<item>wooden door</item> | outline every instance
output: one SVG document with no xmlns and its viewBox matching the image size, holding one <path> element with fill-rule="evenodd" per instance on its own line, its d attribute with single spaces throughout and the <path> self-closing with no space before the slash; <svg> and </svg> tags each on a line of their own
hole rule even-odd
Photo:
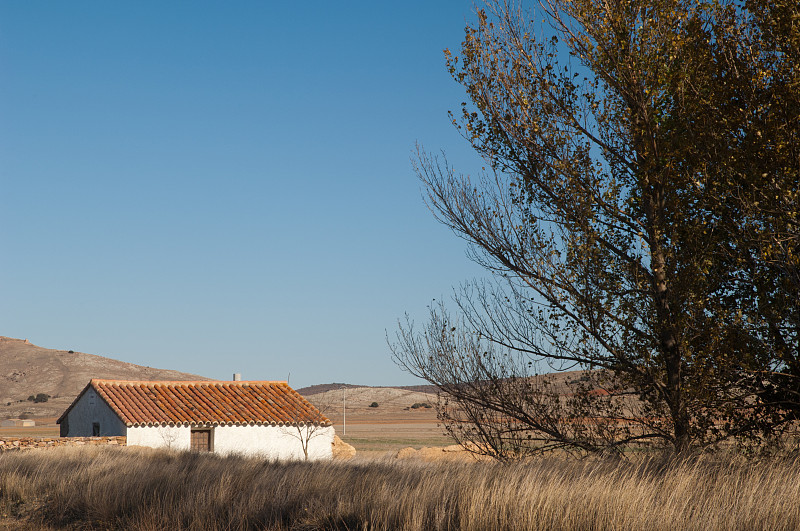
<svg viewBox="0 0 800 531">
<path fill-rule="evenodd" d="M 211 434 L 210 430 L 204 429 L 197 429 L 199 430 L 191 429 L 191 451 L 207 452 L 211 452 Z"/>
</svg>

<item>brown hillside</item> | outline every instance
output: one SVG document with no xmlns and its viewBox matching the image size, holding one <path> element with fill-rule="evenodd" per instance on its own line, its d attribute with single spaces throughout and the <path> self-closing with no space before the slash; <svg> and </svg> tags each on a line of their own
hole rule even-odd
<svg viewBox="0 0 800 531">
<path fill-rule="evenodd" d="M 209 380 L 207 378 L 191 374 L 142 366 L 90 354 L 42 348 L 24 340 L 0 336 L 0 418 L 18 417 L 23 414 L 32 417 L 58 417 L 92 378 L 144 380 Z M 28 396 L 45 393 L 52 397 L 46 402 L 36 403 L 27 400 Z"/>
</svg>

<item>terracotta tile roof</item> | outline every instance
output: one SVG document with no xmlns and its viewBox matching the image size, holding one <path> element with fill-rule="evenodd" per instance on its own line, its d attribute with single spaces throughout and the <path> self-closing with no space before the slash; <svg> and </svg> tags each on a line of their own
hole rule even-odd
<svg viewBox="0 0 800 531">
<path fill-rule="evenodd" d="M 331 425 L 330 421 L 321 412 L 286 383 L 277 381 L 135 381 L 92 379 L 86 387 L 62 416 L 60 422 L 89 388 L 94 388 L 127 426 L 190 424 L 215 425 L 289 425 L 304 424 Z"/>
</svg>

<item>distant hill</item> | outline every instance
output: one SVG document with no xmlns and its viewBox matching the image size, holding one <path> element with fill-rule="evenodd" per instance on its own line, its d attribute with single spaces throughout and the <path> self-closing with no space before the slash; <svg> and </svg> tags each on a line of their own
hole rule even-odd
<svg viewBox="0 0 800 531">
<path fill-rule="evenodd" d="M 137 365 L 87 353 L 49 349 L 37 346 L 26 340 L 0 336 L 0 419 L 22 417 L 48 418 L 60 416 L 91 378 L 125 379 L 132 380 L 211 380 L 198 375 Z M 437 389 L 431 385 L 401 386 L 365 386 L 340 383 L 317 384 L 296 390 L 305 396 L 314 397 L 315 403 L 338 402 L 340 395 L 336 392 L 346 387 L 348 407 L 363 407 L 371 413 L 384 412 L 392 406 L 401 411 L 408 408 L 415 402 L 428 402 L 434 399 Z M 557 378 L 563 385 L 571 379 L 580 376 L 578 371 L 558 374 Z M 46 402 L 37 403 L 27 400 L 39 394 L 45 394 L 50 396 Z M 366 409 L 374 401 L 381 405 L 380 410 Z"/>
<path fill-rule="evenodd" d="M 92 378 L 143 380 L 210 380 L 202 376 L 170 370 L 159 369 L 132 364 L 100 356 L 73 351 L 49 349 L 37 346 L 26 340 L 0 336 L 0 418 L 18 417 L 22 415 L 32 417 L 48 417 L 59 416 Z M 40 394 L 51 395 L 47 402 L 33 403 L 26 398 Z"/>
<path fill-rule="evenodd" d="M 305 396 L 319 395 L 344 388 L 351 389 L 393 389 L 416 393 L 422 393 L 435 396 L 438 389 L 435 385 L 396 386 L 371 386 L 337 383 L 330 383 L 328 384 L 319 384 L 306 387 L 296 390 L 301 394 Z M 535 379 L 547 377 L 552 384 L 556 385 L 558 389 L 562 389 L 566 393 L 571 393 L 567 386 L 569 382 L 579 380 L 586 372 L 578 369 L 571 371 L 562 371 L 535 376 L 530 377 Z"/>
<path fill-rule="evenodd" d="M 437 390 L 436 386 L 430 385 L 402 386 L 367 386 L 339 383 L 330 383 L 328 384 L 319 384 L 297 389 L 300 394 L 306 396 L 321 394 L 331 391 L 339 390 L 343 388 L 351 389 L 360 388 L 387 389 L 397 389 L 405 391 L 416 392 L 431 394 L 435 394 Z"/>
</svg>

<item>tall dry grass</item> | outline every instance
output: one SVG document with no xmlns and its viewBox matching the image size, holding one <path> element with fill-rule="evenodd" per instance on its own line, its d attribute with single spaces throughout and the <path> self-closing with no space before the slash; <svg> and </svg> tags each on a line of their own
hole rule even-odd
<svg viewBox="0 0 800 531">
<path fill-rule="evenodd" d="M 640 529 L 800 529 L 800 461 L 792 458 L 753 462 L 731 458 L 707 458 L 677 463 L 643 459 L 640 463 L 543 459 L 525 464 L 467 463 L 376 462 L 278 463 L 233 457 L 98 447 L 9 453 L 0 456 L 0 501 L 2 511 L 17 515 L 26 525 L 81 528 L 150 530 L 171 529 L 351 529 L 463 530 Z"/>
</svg>

